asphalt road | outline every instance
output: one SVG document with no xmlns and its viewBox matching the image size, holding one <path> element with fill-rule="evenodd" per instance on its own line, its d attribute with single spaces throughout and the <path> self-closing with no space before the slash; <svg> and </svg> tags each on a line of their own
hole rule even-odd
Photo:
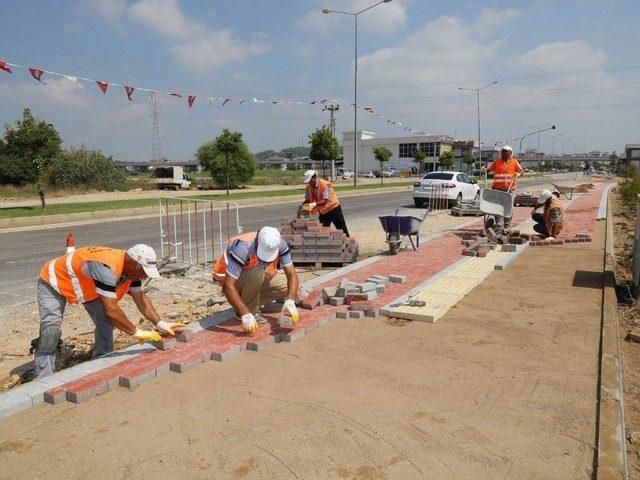
<svg viewBox="0 0 640 480">
<path fill-rule="evenodd" d="M 47 260 L 59 256 L 63 253 L 67 233 L 72 232 L 78 245 L 105 245 L 125 249 L 137 243 L 147 243 L 160 252 L 159 223 L 157 218 L 143 218 L 131 220 L 106 222 L 70 227 L 49 228 L 20 232 L 0 233 L 0 300 L 2 309 L 22 303 L 35 297 L 35 282 L 40 269 Z M 410 191 L 403 192 L 375 193 L 368 195 L 345 198 L 342 207 L 347 222 L 371 218 L 384 213 L 392 214 L 394 208 L 413 205 Z M 245 231 L 255 231 L 258 227 L 268 225 L 278 225 L 283 217 L 295 215 L 295 205 L 302 200 L 298 199 L 286 203 L 261 207 L 254 206 L 240 209 L 240 223 Z M 537 179 L 520 182 L 523 187 L 534 189 L 549 185 L 549 181 L 573 178 L 573 174 L 559 174 L 543 180 Z"/>
</svg>

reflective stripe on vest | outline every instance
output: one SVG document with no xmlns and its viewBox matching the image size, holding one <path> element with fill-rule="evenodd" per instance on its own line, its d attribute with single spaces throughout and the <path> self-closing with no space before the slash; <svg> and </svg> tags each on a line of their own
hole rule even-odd
<svg viewBox="0 0 640 480">
<path fill-rule="evenodd" d="M 321 207 L 317 206 L 311 211 L 311 215 L 319 212 L 321 214 L 325 214 L 337 208 L 340 204 L 332 184 L 326 180 L 318 178 L 317 183 L 318 198 L 315 197 L 315 188 L 312 187 L 311 184 L 307 184 L 307 191 L 310 203 L 313 202 L 317 203 L 323 200 L 322 193 L 327 186 L 329 187 L 329 196 L 327 199 L 327 203 Z"/>
<path fill-rule="evenodd" d="M 93 301 L 99 297 L 95 289 L 95 281 L 83 272 L 83 265 L 89 261 L 95 261 L 104 264 L 112 270 L 117 281 L 121 278 L 123 269 L 126 252 L 122 250 L 113 249 L 106 247 L 83 247 L 46 263 L 40 272 L 40 278 L 48 284 L 71 304 Z M 127 292 L 132 281 L 127 279 L 116 287 L 116 297 L 119 301 Z"/>
<path fill-rule="evenodd" d="M 252 245 L 256 240 L 257 232 L 248 232 L 234 237 L 226 248 L 221 256 L 214 264 L 212 270 L 212 279 L 219 282 L 224 281 L 229 260 L 227 254 L 230 246 L 237 241 L 244 241 Z M 247 270 L 255 267 L 259 265 L 260 261 L 256 254 L 250 253 L 249 256 L 248 262 L 242 266 L 242 270 Z M 280 254 L 273 261 L 265 267 L 270 275 L 275 275 L 277 272 L 277 266 Z"/>
<path fill-rule="evenodd" d="M 494 177 L 492 185 L 492 189 L 503 190 L 512 190 L 516 189 L 516 184 L 515 177 L 518 172 L 518 163 L 514 157 L 507 163 L 500 158 L 495 161 L 494 173 Z"/>
</svg>

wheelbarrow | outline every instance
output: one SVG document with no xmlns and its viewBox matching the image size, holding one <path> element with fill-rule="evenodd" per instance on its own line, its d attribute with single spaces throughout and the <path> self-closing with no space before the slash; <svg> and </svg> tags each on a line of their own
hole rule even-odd
<svg viewBox="0 0 640 480">
<path fill-rule="evenodd" d="M 498 238 L 509 237 L 509 231 L 504 221 L 511 219 L 513 212 L 513 198 L 509 192 L 486 188 L 481 190 L 479 209 L 484 216 L 484 229 L 487 235 L 492 242 L 498 241 Z"/>
<path fill-rule="evenodd" d="M 408 236 L 414 251 L 419 247 L 419 231 L 421 225 L 431 211 L 427 208 L 421 218 L 410 216 L 398 216 L 399 210 L 397 208 L 394 215 L 382 216 L 378 216 L 386 235 L 386 242 L 388 242 L 390 254 L 394 255 L 399 252 L 402 241 L 401 236 Z M 414 243 L 412 236 L 416 236 L 416 242 Z"/>
</svg>

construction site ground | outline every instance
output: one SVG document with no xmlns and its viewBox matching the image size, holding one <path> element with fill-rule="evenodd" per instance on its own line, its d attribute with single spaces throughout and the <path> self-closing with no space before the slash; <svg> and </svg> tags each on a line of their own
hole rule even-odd
<svg viewBox="0 0 640 480">
<path fill-rule="evenodd" d="M 183 275 L 167 275 L 150 284 L 148 291 L 157 309 L 163 318 L 186 321 L 194 321 L 230 307 L 227 303 L 208 307 L 202 304 L 206 299 L 223 295 L 218 285 L 212 283 L 209 269 L 191 268 Z M 0 392 L 20 384 L 22 375 L 32 367 L 32 356 L 28 354 L 30 340 L 38 336 L 39 317 L 35 296 L 35 277 L 33 287 L 33 297 L 28 302 L 8 308 L 0 306 L 1 319 L 0 326 Z M 61 354 L 58 359 L 59 367 L 64 368 L 85 361 L 91 357 L 94 326 L 83 307 L 67 306 L 62 326 L 64 343 Z M 361 259 L 386 250 L 388 246 L 378 219 L 358 217 L 349 222 L 350 231 L 359 240 L 359 255 Z M 453 217 L 446 211 L 437 211 L 421 226 L 421 235 L 426 236 L 454 227 L 469 220 L 469 217 Z M 120 303 L 127 316 L 144 326 L 151 326 L 141 316 L 130 299 L 126 298 Z M 302 282 L 327 272 L 328 268 L 297 267 Z M 116 350 L 132 344 L 131 336 L 115 331 Z M 412 208 L 402 208 L 399 214 L 416 215 L 422 212 Z"/>
<path fill-rule="evenodd" d="M 1 478 L 33 477 L 165 479 L 181 475 L 191 478 L 349 478 L 592 479 L 595 440 L 597 379 L 602 267 L 603 224 L 596 225 L 593 242 L 527 249 L 505 271 L 496 271 L 435 324 L 388 319 L 336 320 L 293 343 L 283 343 L 267 351 L 245 353 L 226 363 L 208 362 L 186 374 L 160 377 L 128 391 L 110 392 L 78 405 L 40 405 L 3 420 L 0 436 Z"/>
</svg>

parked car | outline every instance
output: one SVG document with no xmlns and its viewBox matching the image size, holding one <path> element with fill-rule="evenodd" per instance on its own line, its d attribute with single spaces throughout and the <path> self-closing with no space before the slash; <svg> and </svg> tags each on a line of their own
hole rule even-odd
<svg viewBox="0 0 640 480">
<path fill-rule="evenodd" d="M 337 173 L 337 177 L 339 178 L 348 179 L 353 178 L 354 173 L 353 172 L 353 171 L 346 169 L 339 169 Z"/>
<path fill-rule="evenodd" d="M 360 174 L 359 176 L 363 178 L 376 178 L 376 177 L 370 169 L 368 172 L 360 172 Z"/>
<path fill-rule="evenodd" d="M 474 201 L 480 198 L 480 188 L 475 180 L 469 178 L 466 173 L 455 171 L 443 171 L 441 172 L 431 172 L 424 175 L 419 181 L 414 184 L 413 197 L 416 207 L 421 207 L 439 192 L 444 192 L 444 196 L 450 204 L 458 204 L 465 201 Z"/>
</svg>

